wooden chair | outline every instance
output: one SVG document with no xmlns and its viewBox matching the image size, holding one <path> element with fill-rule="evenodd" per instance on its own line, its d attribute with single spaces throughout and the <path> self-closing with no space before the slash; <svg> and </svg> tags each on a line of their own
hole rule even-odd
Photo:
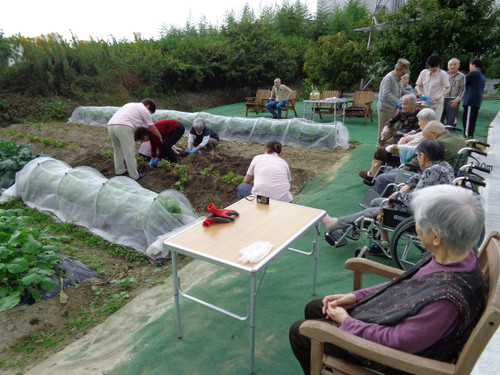
<svg viewBox="0 0 500 375">
<path fill-rule="evenodd" d="M 338 107 L 336 108 L 333 107 L 338 105 L 335 103 L 318 103 L 318 104 L 314 106 L 314 114 L 318 113 L 321 119 L 322 119 L 322 113 L 330 114 L 334 114 L 335 110 L 339 109 Z M 326 90 L 322 92 L 321 99 L 334 98 L 332 97 L 340 98 L 340 91 L 336 90 Z"/>
<path fill-rule="evenodd" d="M 350 117 L 348 116 L 364 117 L 364 125 L 366 125 L 366 120 L 368 115 L 373 123 L 372 104 L 374 99 L 374 95 L 373 91 L 356 91 L 353 100 L 346 101 L 345 116 Z"/>
<path fill-rule="evenodd" d="M 265 106 L 268 102 L 268 100 L 271 95 L 271 90 L 267 89 L 258 89 L 255 97 L 249 97 L 245 98 L 246 102 L 246 116 L 248 116 L 249 110 L 253 110 L 257 115 L 259 111 L 266 111 Z"/>
<path fill-rule="evenodd" d="M 288 111 L 290 110 L 294 112 L 296 118 L 297 116 L 298 118 L 297 113 L 295 107 L 295 105 L 297 97 L 297 92 L 296 90 L 292 90 L 292 92 L 289 98 L 289 100 L 287 104 L 283 107 L 282 108 L 282 112 L 285 111 L 286 113 L 286 118 L 288 118 Z"/>
<path fill-rule="evenodd" d="M 333 369 L 345 374 L 371 375 L 379 373 L 343 359 L 324 354 L 324 344 L 329 343 L 349 351 L 353 354 L 361 356 L 393 368 L 417 375 L 441 375 L 446 374 L 465 375 L 470 374 L 482 352 L 497 329 L 500 323 L 500 234 L 496 231 L 491 233 L 482 246 L 478 256 L 484 278 L 489 286 L 488 300 L 482 316 L 463 347 L 456 364 L 439 361 L 418 356 L 387 347 L 350 334 L 341 330 L 337 327 L 326 323 L 312 320 L 304 322 L 300 328 L 300 334 L 311 338 L 311 375 L 332 374 L 327 368 Z M 353 258 L 346 261 L 346 268 L 354 271 L 354 290 L 361 287 L 363 273 L 373 273 L 386 277 L 393 278 L 404 271 L 361 258 Z"/>
</svg>

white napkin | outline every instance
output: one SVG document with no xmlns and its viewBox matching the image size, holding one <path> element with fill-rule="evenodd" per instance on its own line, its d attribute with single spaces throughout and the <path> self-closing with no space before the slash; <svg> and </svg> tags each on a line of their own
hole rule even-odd
<svg viewBox="0 0 500 375">
<path fill-rule="evenodd" d="M 257 263 L 262 259 L 269 253 L 273 246 L 270 242 L 266 241 L 259 240 L 240 250 L 241 257 L 239 259 L 240 262 L 247 263 Z"/>
</svg>

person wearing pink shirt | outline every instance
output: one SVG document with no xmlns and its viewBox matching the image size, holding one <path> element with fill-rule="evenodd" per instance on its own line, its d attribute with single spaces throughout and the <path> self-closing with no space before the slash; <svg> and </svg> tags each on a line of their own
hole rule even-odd
<svg viewBox="0 0 500 375">
<path fill-rule="evenodd" d="M 144 176 L 144 173 L 139 174 L 137 169 L 136 152 L 136 148 L 134 140 L 134 130 L 140 126 L 148 126 L 153 125 L 152 115 L 156 110 L 156 104 L 154 100 L 150 99 L 145 99 L 140 103 L 128 103 L 123 106 L 112 116 L 107 125 L 114 152 L 114 166 L 116 175 L 124 175 L 128 173 L 129 177 L 137 181 Z"/>
<path fill-rule="evenodd" d="M 423 96 L 428 96 L 430 100 L 430 107 L 434 109 L 439 119 L 440 119 L 443 111 L 444 101 L 444 97 L 449 93 L 451 88 L 448 74 L 440 68 L 442 61 L 440 57 L 436 55 L 428 57 L 426 64 L 427 68 L 421 71 L 416 81 L 417 95 L 418 97 Z"/>
<path fill-rule="evenodd" d="M 287 162 L 280 157 L 282 146 L 280 142 L 274 141 L 270 141 L 266 144 L 264 154 L 258 155 L 253 158 L 243 182 L 237 188 L 237 194 L 240 199 L 250 195 L 262 195 L 277 200 L 287 202 L 291 202 L 293 198 L 290 189 L 291 174 Z"/>
<path fill-rule="evenodd" d="M 425 248 L 431 253 L 414 267 L 391 281 L 350 293 L 329 295 L 323 299 L 313 300 L 305 307 L 305 319 L 321 320 L 332 324 L 349 333 L 386 346 L 417 355 L 451 363 L 456 360 L 460 351 L 484 309 L 488 289 L 479 266 L 477 257 L 471 249 L 477 243 L 484 226 L 485 214 L 480 198 L 467 188 L 450 185 L 436 185 L 416 192 L 411 204 L 416 222 L 416 231 Z M 300 363 L 305 374 L 310 374 L 310 339 L 299 334 L 299 328 L 303 321 L 297 321 L 290 329 L 289 337 L 293 352 Z M 325 352 L 346 358 L 386 374 L 402 373 L 375 362 L 351 354 L 332 345 L 326 345 Z"/>
</svg>

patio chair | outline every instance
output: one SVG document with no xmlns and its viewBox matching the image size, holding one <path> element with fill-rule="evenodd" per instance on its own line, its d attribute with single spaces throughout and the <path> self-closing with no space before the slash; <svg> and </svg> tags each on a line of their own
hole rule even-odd
<svg viewBox="0 0 500 375">
<path fill-rule="evenodd" d="M 300 328 L 300 334 L 311 338 L 311 375 L 332 374 L 328 369 L 332 369 L 343 374 L 362 374 L 367 375 L 379 373 L 352 362 L 324 354 L 324 343 L 330 343 L 352 353 L 402 371 L 418 375 L 439 375 L 448 374 L 463 375 L 470 374 L 482 352 L 497 329 L 500 323 L 500 234 L 496 231 L 491 233 L 484 243 L 478 255 L 483 276 L 489 287 L 487 303 L 484 312 L 461 351 L 456 363 L 442 362 L 393 349 L 353 335 L 343 331 L 337 327 L 323 322 L 311 320 L 303 323 Z M 403 270 L 390 267 L 366 259 L 355 258 L 346 260 L 345 267 L 354 271 L 354 290 L 362 287 L 362 278 L 364 273 L 373 273 L 384 277 L 393 278 L 401 274 Z"/>
<path fill-rule="evenodd" d="M 346 101 L 345 116 L 347 117 L 351 116 L 360 117 L 364 117 L 364 125 L 366 125 L 366 120 L 368 115 L 373 123 L 372 104 L 374 99 L 374 95 L 373 91 L 356 91 L 353 99 Z"/>
<path fill-rule="evenodd" d="M 286 118 L 288 118 L 288 111 L 290 110 L 294 112 L 296 118 L 297 116 L 298 118 L 297 113 L 295 107 L 295 105 L 297 97 L 297 92 L 296 90 L 292 90 L 292 92 L 287 103 L 283 108 L 282 106 L 282 111 L 286 112 Z"/>
<path fill-rule="evenodd" d="M 246 102 L 246 116 L 248 116 L 249 110 L 255 111 L 256 115 L 260 111 L 266 111 L 265 106 L 268 102 L 268 100 L 271 95 L 271 90 L 267 89 L 258 89 L 255 97 L 249 97 L 245 98 Z"/>
<path fill-rule="evenodd" d="M 318 104 L 314 106 L 314 114 L 318 113 L 321 119 L 322 119 L 322 113 L 329 114 L 334 114 L 335 110 L 339 107 L 335 108 L 333 107 L 338 105 L 335 103 L 318 103 Z M 340 91 L 336 90 L 326 90 L 322 92 L 321 97 L 322 100 L 329 98 L 334 98 L 332 97 L 340 98 Z"/>
</svg>

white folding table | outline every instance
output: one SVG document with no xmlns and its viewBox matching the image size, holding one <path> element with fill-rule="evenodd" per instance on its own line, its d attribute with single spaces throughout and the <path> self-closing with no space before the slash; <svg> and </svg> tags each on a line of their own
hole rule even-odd
<svg viewBox="0 0 500 375">
<path fill-rule="evenodd" d="M 178 338 L 182 338 L 181 320 L 179 301 L 179 295 L 232 317 L 242 321 L 249 319 L 250 323 L 250 337 L 249 370 L 251 375 L 254 371 L 255 333 L 256 323 L 255 319 L 257 288 L 257 276 L 266 269 L 268 265 L 287 249 L 306 255 L 313 255 L 313 294 L 316 294 L 317 267 L 319 248 L 319 227 L 321 218 L 326 214 L 324 210 L 272 200 L 269 205 L 258 203 L 254 200 L 242 199 L 227 208 L 235 210 L 241 215 L 233 222 L 227 223 L 218 223 L 205 227 L 199 222 L 174 236 L 164 241 L 164 248 L 171 251 L 174 283 L 174 295 L 176 314 L 177 334 Z M 249 308 L 245 317 L 183 292 L 177 270 L 177 252 L 250 276 L 250 291 Z M 257 263 L 243 263 L 238 260 L 240 257 L 239 250 L 259 240 L 269 241 L 273 246 L 269 254 Z M 306 233 L 315 226 L 315 238 L 312 243 L 312 251 L 305 251 L 292 248 L 289 246 Z"/>
</svg>

